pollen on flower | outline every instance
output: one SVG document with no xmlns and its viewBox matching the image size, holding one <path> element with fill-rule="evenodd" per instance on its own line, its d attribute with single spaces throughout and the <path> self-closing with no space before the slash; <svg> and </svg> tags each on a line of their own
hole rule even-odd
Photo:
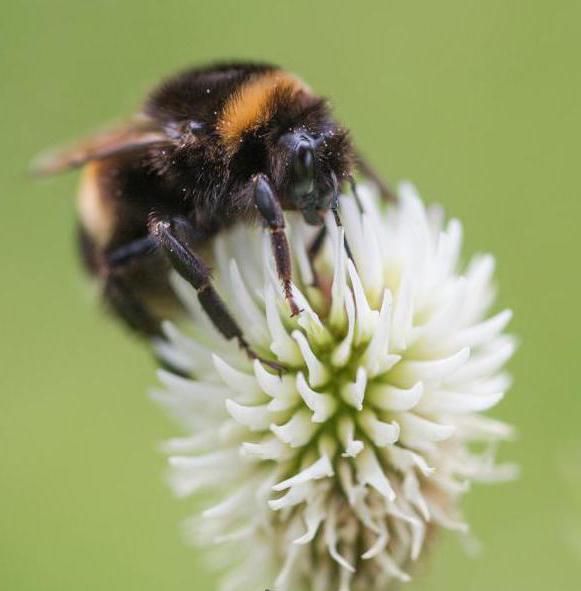
<svg viewBox="0 0 581 591">
<path fill-rule="evenodd" d="M 156 345 L 162 358 L 191 378 L 160 370 L 161 389 L 152 395 L 184 428 L 186 436 L 167 441 L 171 485 L 180 497 L 202 492 L 217 502 L 187 523 L 187 531 L 199 544 L 223 546 L 224 590 L 269 588 L 275 590 L 386 590 L 407 579 L 432 533 L 439 527 L 466 532 L 458 501 L 472 481 L 496 481 L 514 476 L 514 466 L 494 464 L 495 445 L 512 434 L 509 426 L 480 414 L 499 403 L 511 382 L 503 368 L 515 349 L 514 339 L 502 333 L 511 316 L 510 310 L 488 316 L 494 297 L 492 256 L 475 256 L 466 267 L 460 266 L 461 226 L 455 219 L 446 224 L 440 208 L 426 208 L 411 185 L 402 185 L 398 205 L 386 208 L 370 188 L 361 188 L 362 213 L 352 198 L 341 199 L 343 230 L 327 219 L 327 241 L 313 269 L 306 254 L 312 230 L 291 216 L 289 231 L 294 259 L 295 297 L 303 312 L 291 319 L 267 244 L 258 228 L 238 227 L 215 241 L 215 277 L 221 294 L 234 311 L 248 341 L 260 355 L 289 367 L 281 376 L 258 361 L 250 362 L 244 353 L 222 339 L 205 318 L 190 287 L 177 278 L 175 285 L 191 315 L 191 323 L 181 328 L 166 324 L 167 341 Z M 347 257 L 346 240 L 353 256 Z"/>
</svg>

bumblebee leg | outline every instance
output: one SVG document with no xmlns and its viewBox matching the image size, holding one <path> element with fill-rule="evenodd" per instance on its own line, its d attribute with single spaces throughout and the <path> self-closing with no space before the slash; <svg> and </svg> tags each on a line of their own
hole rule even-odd
<svg viewBox="0 0 581 591">
<path fill-rule="evenodd" d="M 307 251 L 308 257 L 311 262 L 315 260 L 319 253 L 324 243 L 327 233 L 327 229 L 324 224 L 319 230 L 315 236 Z"/>
<path fill-rule="evenodd" d="M 154 315 L 150 313 L 146 307 L 139 299 L 132 288 L 126 283 L 122 270 L 114 270 L 110 269 L 104 272 L 105 278 L 103 296 L 106 302 L 118 316 L 122 318 L 129 327 L 134 331 L 146 337 L 156 337 L 165 338 L 162 333 L 160 321 Z"/>
<path fill-rule="evenodd" d="M 151 254 L 157 247 L 155 240 L 150 236 L 145 236 L 145 237 L 137 239 L 112 250 L 105 255 L 107 262 L 107 264 L 113 267 L 118 267 L 129 263 L 133 260 Z"/>
<path fill-rule="evenodd" d="M 165 338 L 161 328 L 161 320 L 148 310 L 146 306 L 139 297 L 134 287 L 127 280 L 127 271 L 131 264 L 154 252 L 157 246 L 152 237 L 146 236 L 122 245 L 102 255 L 103 259 L 100 263 L 100 272 L 105 281 L 104 294 L 104 299 L 111 307 L 115 313 L 123 319 L 130 329 L 146 337 L 154 337 Z"/>
<path fill-rule="evenodd" d="M 267 177 L 261 173 L 253 178 L 253 195 L 256 206 L 271 236 L 271 244 L 273 252 L 278 276 L 282 282 L 286 299 L 289 304 L 292 316 L 298 315 L 301 311 L 294 299 L 291 282 L 291 259 L 289 245 L 285 233 L 285 223 L 282 209 L 275 197 Z"/>
<path fill-rule="evenodd" d="M 320 252 L 325 240 L 327 234 L 327 230 L 324 224 L 318 231 L 307 250 L 307 254 L 313 276 L 313 285 L 316 286 L 320 284 L 319 278 L 317 272 L 315 268 L 315 261 L 317 257 Z"/>
<path fill-rule="evenodd" d="M 161 337 L 160 322 L 148 310 L 138 297 L 128 279 L 127 266 L 121 263 L 116 266 L 110 263 L 91 237 L 83 227 L 79 227 L 78 234 L 78 242 L 82 260 L 88 272 L 99 279 L 102 286 L 102 298 L 106 306 L 131 329 L 142 336 L 149 337 Z"/>
<path fill-rule="evenodd" d="M 383 180 L 377 172 L 361 154 L 359 151 L 356 151 L 355 157 L 356 161 L 356 165 L 362 175 L 372 181 L 376 185 L 380 192 L 382 198 L 386 201 L 395 203 L 398 200 L 396 195 Z"/>
<path fill-rule="evenodd" d="M 193 252 L 191 234 L 195 235 L 195 230 L 188 221 L 183 218 L 161 218 L 151 217 L 149 224 L 151 234 L 159 246 L 164 251 L 175 270 L 196 289 L 199 302 L 214 325 L 227 340 L 236 339 L 239 345 L 251 359 L 259 359 L 264 363 L 279 371 L 284 368 L 281 365 L 261 358 L 253 351 L 245 339 L 241 330 L 212 284 L 210 270 L 201 258 Z"/>
<path fill-rule="evenodd" d="M 337 228 L 343 228 L 343 226 L 338 209 L 339 209 L 339 193 L 337 188 L 333 195 L 331 202 L 331 209 Z M 352 251 L 350 247 L 346 236 L 344 235 L 343 241 L 345 250 L 348 257 L 355 263 L 353 256 Z M 359 203 L 356 193 L 355 194 L 356 198 L 358 203 Z"/>
<path fill-rule="evenodd" d="M 158 245 L 154 237 L 150 235 L 145 236 L 134 240 L 117 247 L 111 250 L 105 254 L 106 264 L 113 268 L 121 267 L 134 261 L 155 253 L 158 249 Z M 183 232 L 193 240 L 200 241 L 207 239 L 207 235 L 194 229 L 184 218 L 175 218 L 176 225 L 183 224 L 187 224 L 188 228 Z"/>
</svg>

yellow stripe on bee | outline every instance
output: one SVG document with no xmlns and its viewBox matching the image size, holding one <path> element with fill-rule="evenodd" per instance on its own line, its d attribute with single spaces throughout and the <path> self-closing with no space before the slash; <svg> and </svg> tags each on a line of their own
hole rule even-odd
<svg viewBox="0 0 581 591">
<path fill-rule="evenodd" d="M 286 93 L 292 96 L 301 92 L 309 92 L 309 88 L 300 79 L 289 73 L 278 70 L 256 76 L 245 83 L 226 101 L 216 128 L 228 150 L 235 150 L 243 134 L 247 131 L 260 126 L 268 121 L 273 114 L 274 97 Z"/>
<path fill-rule="evenodd" d="M 80 221 L 83 227 L 98 246 L 103 247 L 106 245 L 112 234 L 114 229 L 114 214 L 112 202 L 104 195 L 99 182 L 99 178 L 100 162 L 91 162 L 84 168 L 81 179 L 78 196 L 78 209 Z"/>
</svg>

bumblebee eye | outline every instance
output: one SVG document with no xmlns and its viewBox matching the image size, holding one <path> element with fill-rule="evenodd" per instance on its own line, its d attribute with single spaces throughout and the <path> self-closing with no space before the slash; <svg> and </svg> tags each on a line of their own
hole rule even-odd
<svg viewBox="0 0 581 591">
<path fill-rule="evenodd" d="M 296 148 L 294 155 L 294 170 L 297 178 L 308 183 L 312 182 L 314 175 L 314 158 L 313 149 L 311 145 L 305 143 L 301 143 Z"/>
</svg>

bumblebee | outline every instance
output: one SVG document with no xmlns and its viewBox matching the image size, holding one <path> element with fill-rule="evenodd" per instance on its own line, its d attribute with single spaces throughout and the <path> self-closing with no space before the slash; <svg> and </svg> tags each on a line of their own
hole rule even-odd
<svg viewBox="0 0 581 591">
<path fill-rule="evenodd" d="M 269 230 L 276 268 L 292 315 L 300 312 L 291 289 L 291 258 L 285 232 L 284 210 L 299 210 L 307 223 L 321 227 L 309 252 L 313 258 L 324 237 L 323 216 L 331 209 L 340 224 L 337 211 L 338 195 L 346 181 L 355 189 L 353 178 L 355 168 L 378 184 L 387 198 L 391 194 L 373 171 L 356 153 L 347 131 L 334 120 L 326 100 L 318 96 L 299 78 L 273 65 L 253 63 L 226 63 L 188 70 L 164 81 L 149 95 L 141 112 L 123 125 L 84 140 L 72 148 L 45 157 L 36 169 L 42 173 L 54 173 L 77 167 L 84 167 L 78 199 L 80 252 L 88 270 L 102 281 L 103 296 L 110 309 L 135 331 L 148 337 L 161 336 L 160 318 L 179 312 L 180 306 L 167 278 L 172 267 L 194 287 L 202 308 L 226 339 L 235 339 L 251 358 L 256 356 L 212 284 L 210 271 L 201 254 L 213 236 L 237 222 L 262 223 Z"/>
</svg>

